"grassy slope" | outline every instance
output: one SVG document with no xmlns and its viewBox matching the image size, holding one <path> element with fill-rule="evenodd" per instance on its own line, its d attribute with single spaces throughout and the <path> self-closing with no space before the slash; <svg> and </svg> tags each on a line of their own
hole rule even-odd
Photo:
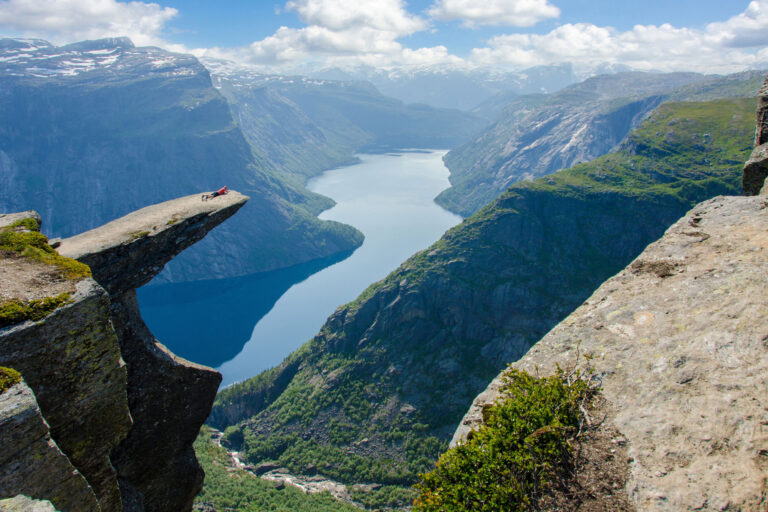
<svg viewBox="0 0 768 512">
<path fill-rule="evenodd" d="M 417 474 L 431 468 L 472 399 L 505 364 L 520 357 L 527 348 L 588 297 L 599 284 L 629 263 L 640 251 L 697 202 L 715 195 L 740 193 L 740 170 L 751 149 L 754 124 L 754 99 L 736 99 L 700 103 L 665 104 L 630 137 L 621 151 L 543 178 L 513 186 L 498 199 L 450 231 L 432 247 L 410 258 L 387 278 L 371 286 L 357 300 L 335 311 L 318 336 L 275 369 L 219 393 L 210 422 L 220 428 L 228 427 L 227 439 L 242 448 L 250 461 L 275 460 L 297 473 L 317 472 L 347 482 L 374 482 L 408 486 Z"/>
<path fill-rule="evenodd" d="M 463 215 L 470 215 L 502 193 L 505 183 L 510 184 L 532 175 L 541 177 L 578 162 L 605 154 L 633 128 L 627 118 L 654 108 L 657 101 L 701 101 L 727 97 L 749 97 L 755 95 L 763 77 L 762 72 L 747 72 L 713 78 L 670 75 L 622 74 L 596 77 L 548 96 L 528 96 L 515 99 L 500 112 L 496 120 L 472 140 L 449 152 L 444 159 L 451 172 L 451 187 L 438 196 L 438 203 Z M 686 77 L 696 83 L 682 86 Z M 639 100 L 656 97 L 655 101 Z M 551 147 L 564 149 L 552 152 Z"/>
</svg>

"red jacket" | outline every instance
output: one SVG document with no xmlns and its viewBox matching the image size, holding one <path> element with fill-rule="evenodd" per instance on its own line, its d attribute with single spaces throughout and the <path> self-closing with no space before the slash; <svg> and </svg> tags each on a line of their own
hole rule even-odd
<svg viewBox="0 0 768 512">
<path fill-rule="evenodd" d="M 226 194 L 227 190 L 227 186 L 224 186 L 216 192 L 217 195 L 221 195 Z"/>
</svg>

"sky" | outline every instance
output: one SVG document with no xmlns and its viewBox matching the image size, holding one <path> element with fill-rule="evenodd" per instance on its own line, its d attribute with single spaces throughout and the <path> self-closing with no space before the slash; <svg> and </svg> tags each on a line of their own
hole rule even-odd
<svg viewBox="0 0 768 512">
<path fill-rule="evenodd" d="M 217 0 L 161 0 L 154 2 L 105 0 L 0 0 L 0 36 L 40 38 L 59 44 L 103 37 L 128 36 L 139 46 L 150 45 L 212 58 L 226 58 L 267 71 L 299 71 L 317 68 L 368 66 L 391 69 L 421 67 L 489 67 L 515 71 L 541 65 L 572 63 L 578 71 L 586 72 L 608 64 L 644 70 L 728 73 L 745 69 L 768 67 L 768 0 L 477 0 Z"/>
</svg>

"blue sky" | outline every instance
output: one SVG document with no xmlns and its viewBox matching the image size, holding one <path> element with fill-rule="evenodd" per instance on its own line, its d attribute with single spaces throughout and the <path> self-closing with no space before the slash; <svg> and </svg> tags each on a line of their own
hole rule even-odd
<svg viewBox="0 0 768 512">
<path fill-rule="evenodd" d="M 264 1 L 234 0 L 220 1 L 215 4 L 208 0 L 172 0 L 160 4 L 178 9 L 179 13 L 168 25 L 171 40 L 191 47 L 242 46 L 271 35 L 282 25 L 299 29 L 303 24 L 294 12 L 282 10 L 284 3 Z M 602 26 L 612 26 L 620 30 L 630 29 L 637 24 L 650 24 L 659 25 L 666 23 L 681 27 L 702 28 L 708 23 L 725 20 L 744 11 L 749 2 L 734 0 L 647 0 L 643 2 L 620 0 L 556 0 L 552 3 L 562 10 L 560 17 L 520 31 L 542 33 L 552 30 L 557 24 L 587 22 Z M 508 27 L 480 27 L 473 29 L 462 29 L 458 21 L 436 23 L 437 33 L 422 32 L 409 37 L 406 41 L 413 46 L 429 46 L 444 44 L 455 53 L 464 54 L 493 36 L 509 32 Z M 433 2 L 426 0 L 406 2 L 409 12 L 424 13 Z"/>
<path fill-rule="evenodd" d="M 533 66 L 569 62 L 586 72 L 604 64 L 623 65 L 642 70 L 728 72 L 764 66 L 768 63 L 768 0 L 485 0 L 286 0 L 280 1 L 228 0 L 158 0 L 154 2 L 105 0 L 0 0 L 0 34 L 13 37 L 40 37 L 58 43 L 124 34 L 140 45 L 154 45 L 207 57 L 225 58 L 269 70 L 299 71 L 315 67 L 367 65 L 388 68 L 428 66 L 491 67 L 518 70 Z"/>
</svg>

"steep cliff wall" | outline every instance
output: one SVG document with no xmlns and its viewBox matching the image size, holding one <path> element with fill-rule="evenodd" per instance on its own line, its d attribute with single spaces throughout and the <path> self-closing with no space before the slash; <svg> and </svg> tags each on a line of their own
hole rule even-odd
<svg viewBox="0 0 768 512">
<path fill-rule="evenodd" d="M 751 196 L 763 191 L 758 197 L 718 197 L 699 204 L 668 229 L 658 241 L 648 246 L 626 269 L 607 281 L 583 304 L 533 346 L 525 356 L 510 367 L 544 377 L 579 364 L 600 381 L 599 393 L 605 400 L 603 424 L 618 431 L 616 438 L 628 441 L 628 478 L 624 491 L 638 511 L 727 510 L 763 511 L 768 509 L 768 402 L 765 391 L 768 380 L 768 329 L 765 324 L 768 277 L 768 205 L 764 185 L 767 167 L 765 125 L 768 109 L 768 78 L 759 92 L 755 149 L 743 170 L 744 193 Z M 464 443 L 474 429 L 483 427 L 486 408 L 503 400 L 503 371 L 474 401 L 453 436 L 452 446 Z M 600 466 L 602 462 L 594 451 L 585 464 Z"/>
<path fill-rule="evenodd" d="M 0 394 L 0 430 L 3 434 L 0 439 L 0 496 L 12 496 L 23 493 L 31 497 L 43 497 L 52 502 L 60 512 L 75 512 L 83 510 L 98 510 L 99 506 L 93 489 L 51 438 L 48 425 L 42 416 L 36 400 L 30 388 L 23 382 L 19 382 Z M 0 501 L 0 510 L 6 510 L 5 506 Z"/>
<path fill-rule="evenodd" d="M 768 472 L 768 402 L 765 391 L 768 372 L 768 349 L 765 306 L 768 296 L 768 201 L 763 198 L 719 197 L 702 203 L 673 225 L 660 240 L 649 246 L 630 266 L 606 282 L 581 306 L 543 338 L 513 367 L 542 375 L 553 373 L 556 364 L 567 367 L 577 360 L 577 352 L 594 356 L 590 362 L 602 381 L 601 392 L 615 412 L 607 418 L 628 440 L 630 479 L 625 490 L 639 510 L 668 511 L 697 510 L 765 510 Z M 482 407 L 498 399 L 499 377 L 476 400 L 454 436 L 454 444 L 482 422 Z"/>
<path fill-rule="evenodd" d="M 203 203 L 198 194 L 148 207 L 96 229 L 57 243 L 60 255 L 73 258 L 64 263 L 76 268 L 75 258 L 90 265 L 94 276 L 69 279 L 61 268 L 30 257 L 34 250 L 22 247 L 15 253 L 13 241 L 32 240 L 47 254 L 59 259 L 37 231 L 39 216 L 0 216 L 0 305 L 4 322 L 18 310 L 34 312 L 0 329 L 0 365 L 17 369 L 32 389 L 53 439 L 98 501 L 90 504 L 67 491 L 62 498 L 59 488 L 49 496 L 39 490 L 34 497 L 65 503 L 79 503 L 70 510 L 137 511 L 188 510 L 202 483 L 202 474 L 191 445 L 209 410 L 221 377 L 216 371 L 177 358 L 154 339 L 142 321 L 135 298 L 135 288 L 151 280 L 175 254 L 194 243 L 242 207 L 249 198 L 234 192 Z M 39 479 L 31 478 L 13 488 L 0 485 L 0 498 L 26 493 L 41 486 Z M 0 468 L 0 484 L 18 461 L 12 456 Z M 63 299 L 37 314 L 35 308 L 55 295 Z M 38 424 L 26 440 L 44 437 Z"/>
<path fill-rule="evenodd" d="M 768 194 L 767 190 L 763 188 L 765 179 L 768 174 L 768 79 L 766 79 L 760 89 L 756 117 L 755 147 L 751 156 L 745 165 L 743 172 L 743 188 L 746 195 Z"/>
</svg>

